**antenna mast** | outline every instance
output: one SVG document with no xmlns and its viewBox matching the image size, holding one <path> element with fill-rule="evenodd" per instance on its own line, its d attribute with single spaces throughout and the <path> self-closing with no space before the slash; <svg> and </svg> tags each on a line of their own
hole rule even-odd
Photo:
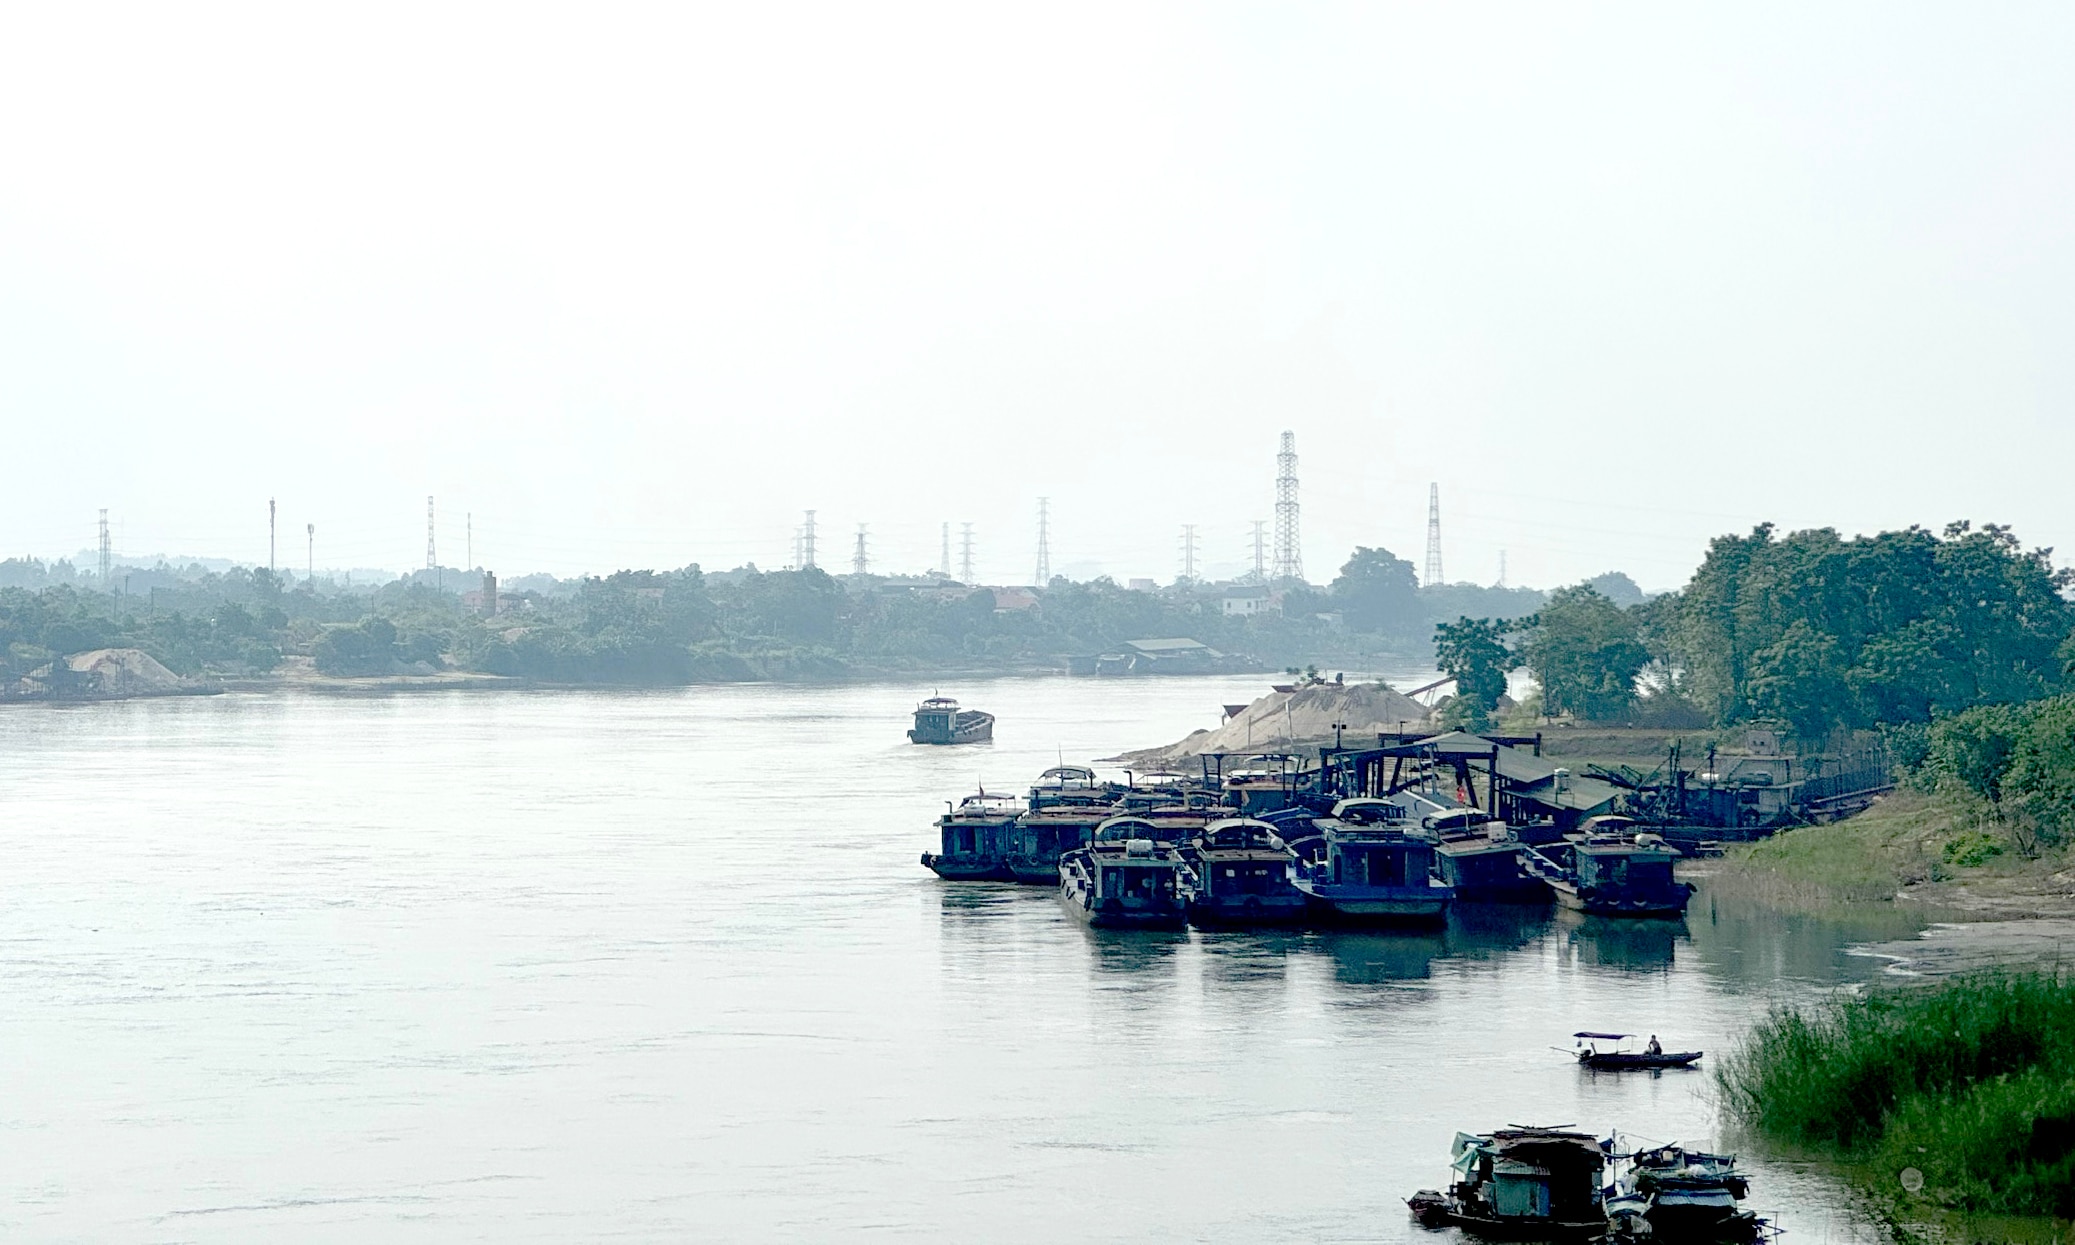
<svg viewBox="0 0 2075 1245">
<path fill-rule="evenodd" d="M 1298 482 L 1296 473 L 1297 461 L 1293 431 L 1283 431 L 1277 460 L 1278 474 L 1276 485 L 1274 578 L 1278 581 L 1303 581 L 1299 522 Z"/>
<path fill-rule="evenodd" d="M 1037 554 L 1034 578 L 1034 586 L 1042 588 L 1048 585 L 1051 577 L 1049 554 L 1048 523 L 1048 497 L 1039 497 L 1038 502 Z"/>
<path fill-rule="evenodd" d="M 1423 583 L 1428 586 L 1437 585 L 1443 582 L 1443 573 L 1438 483 L 1430 483 L 1429 511 Z"/>
</svg>

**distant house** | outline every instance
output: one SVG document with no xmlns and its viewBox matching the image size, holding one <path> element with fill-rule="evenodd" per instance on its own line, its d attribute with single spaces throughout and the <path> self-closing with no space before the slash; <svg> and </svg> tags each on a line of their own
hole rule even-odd
<svg viewBox="0 0 2075 1245">
<path fill-rule="evenodd" d="M 992 588 L 995 611 L 1000 612 L 1010 612 L 1027 610 L 1035 608 L 1040 604 L 1036 594 L 1028 588 L 1016 587 Z"/>
<path fill-rule="evenodd" d="M 1280 601 L 1265 591 L 1239 591 L 1229 592 L 1220 598 L 1220 610 L 1223 615 L 1229 617 L 1250 617 L 1280 612 Z"/>
</svg>

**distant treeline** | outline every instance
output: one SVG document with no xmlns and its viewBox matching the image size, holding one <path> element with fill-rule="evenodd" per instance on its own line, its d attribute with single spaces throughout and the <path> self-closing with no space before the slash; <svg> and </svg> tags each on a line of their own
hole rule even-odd
<svg viewBox="0 0 2075 1245">
<path fill-rule="evenodd" d="M 891 670 L 1026 668 L 1109 651 L 1129 640 L 1180 635 L 1276 669 L 1292 664 L 1424 661 L 1435 621 L 1469 611 L 1505 619 L 1534 611 L 1546 598 L 1540 591 L 1456 585 L 1418 588 L 1409 564 L 1383 551 L 1362 549 L 1325 588 L 1293 584 L 1283 591 L 1185 586 L 1154 592 L 1060 578 L 1037 593 L 801 571 L 628 571 L 571 581 L 535 576 L 507 583 L 494 616 L 455 589 L 479 585 L 480 577 L 448 574 L 438 587 L 424 574 L 354 593 L 256 570 L 124 570 L 133 591 L 108 594 L 34 563 L 8 563 L 17 582 L 40 570 L 49 581 L 42 589 L 0 588 L 0 677 L 18 677 L 62 654 L 100 647 L 140 647 L 180 674 L 261 674 L 278 667 L 285 654 L 308 654 L 321 672 L 350 678 L 454 668 L 554 682 L 652 685 L 763 678 L 808 678 Z M 1223 599 L 1235 593 L 1259 596 L 1268 607 L 1252 613 L 1228 612 Z M 1642 599 L 1626 577 L 1613 576 L 1605 586 L 1625 599 Z"/>
</svg>

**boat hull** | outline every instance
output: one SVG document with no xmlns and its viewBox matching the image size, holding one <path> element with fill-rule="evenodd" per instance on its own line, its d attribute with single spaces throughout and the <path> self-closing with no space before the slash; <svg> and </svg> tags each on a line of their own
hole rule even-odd
<svg viewBox="0 0 2075 1245">
<path fill-rule="evenodd" d="M 1444 888 L 1388 887 L 1353 886 L 1301 881 L 1296 884 L 1306 898 L 1309 912 L 1317 920 L 1343 924 L 1408 925 L 1432 925 L 1444 922 L 1453 894 Z"/>
<path fill-rule="evenodd" d="M 953 745 L 988 742 L 992 740 L 993 719 L 989 714 L 982 723 L 962 724 L 948 732 L 924 732 L 912 728 L 906 733 L 912 743 L 931 745 Z"/>
<path fill-rule="evenodd" d="M 1015 880 L 1007 866 L 1001 862 L 957 857 L 925 852 L 919 862 L 945 880 L 966 881 Z"/>
<path fill-rule="evenodd" d="M 1689 1067 L 1702 1058 L 1703 1051 L 1669 1052 L 1658 1055 L 1613 1052 L 1580 1054 L 1579 1061 L 1581 1065 L 1594 1070 L 1612 1071 L 1631 1070 L 1657 1070 Z"/>
<path fill-rule="evenodd" d="M 1671 893 L 1644 895 L 1611 893 L 1603 891 L 1582 892 L 1574 884 L 1564 881 L 1550 880 L 1546 884 L 1561 906 L 1590 915 L 1611 917 L 1674 918 L 1683 915 L 1693 892 L 1691 885 L 1680 883 L 1681 889 Z"/>
<path fill-rule="evenodd" d="M 1187 927 L 1187 914 L 1180 908 L 1126 905 L 1118 902 L 1097 901 L 1095 907 L 1084 903 L 1063 888 L 1060 897 L 1062 905 L 1078 920 L 1092 928 L 1117 929 L 1181 930 Z"/>
<path fill-rule="evenodd" d="M 1240 928 L 1301 925 L 1310 918 L 1309 899 L 1300 893 L 1283 896 L 1250 896 L 1226 899 L 1198 896 L 1189 903 L 1187 915 L 1189 923 L 1203 928 Z"/>
</svg>

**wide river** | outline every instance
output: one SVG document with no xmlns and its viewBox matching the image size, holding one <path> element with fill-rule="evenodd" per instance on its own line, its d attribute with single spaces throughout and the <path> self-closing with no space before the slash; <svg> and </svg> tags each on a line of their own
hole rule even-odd
<svg viewBox="0 0 2075 1245">
<path fill-rule="evenodd" d="M 1768 1006 L 1880 971 L 1836 928 L 1699 898 L 1682 924 L 1476 914 L 1432 935 L 1151 935 L 1085 931 L 1043 889 L 940 882 L 917 864 L 947 798 L 1026 786 L 1041 768 L 1177 738 L 1265 689 L 1263 678 L 1099 681 L 1059 677 L 976 681 L 942 688 L 1000 716 L 992 746 L 916 748 L 902 736 L 923 685 L 705 687 L 649 693 L 464 692 L 376 697 L 230 696 L 0 711 L 0 1183 L 0 1236 L 37 1241 L 835 1241 L 1441 1241 L 1410 1223 L 1402 1198 L 1443 1182 L 1452 1134 L 1514 1123 L 1572 1124 L 1661 1141 L 1725 1142 L 1707 1074 L 1588 1076 L 1557 1051 L 1578 1028 L 1659 1033 L 1669 1046 L 1722 1050 Z M 1753 1200 L 1805 1243 L 1873 1239 L 1826 1177 L 1756 1157 Z"/>
</svg>

